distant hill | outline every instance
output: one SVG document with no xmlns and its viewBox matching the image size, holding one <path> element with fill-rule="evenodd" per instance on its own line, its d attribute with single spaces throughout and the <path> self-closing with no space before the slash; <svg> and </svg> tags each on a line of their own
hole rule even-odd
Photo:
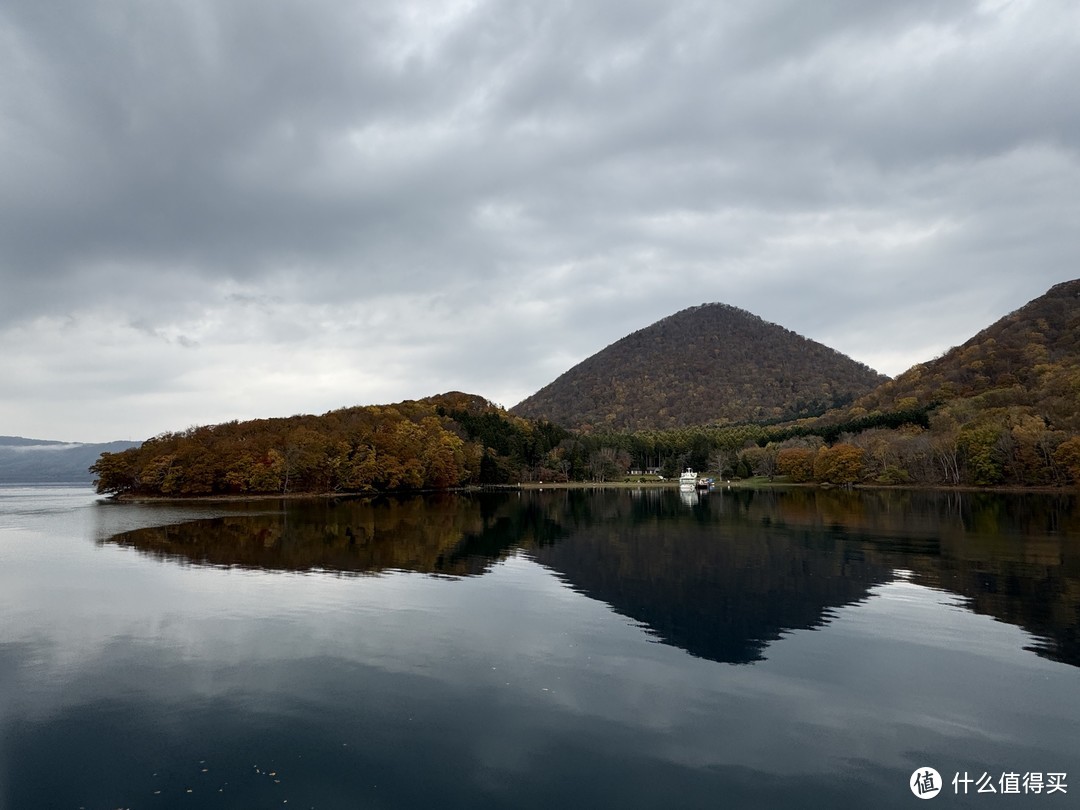
<svg viewBox="0 0 1080 810">
<path fill-rule="evenodd" d="M 118 452 L 137 445 L 137 443 L 124 441 L 92 444 L 80 443 L 69 443 L 9 436 L 0 436 L 0 483 L 91 483 L 93 476 L 87 469 L 97 461 L 102 452 Z"/>
<path fill-rule="evenodd" d="M 536 393 L 509 410 L 514 415 L 550 421 L 572 429 L 608 431 L 662 429 L 705 424 L 724 424 L 771 421 L 814 415 L 849 403 L 889 379 L 847 356 L 743 310 L 715 302 L 687 309 L 630 334 L 582 362 Z"/>
<path fill-rule="evenodd" d="M 74 443 L 50 440 L 31 439 L 22 437 L 12 436 L 0 436 L 0 446 L 22 447 L 25 446 L 49 446 L 70 445 Z"/>
</svg>

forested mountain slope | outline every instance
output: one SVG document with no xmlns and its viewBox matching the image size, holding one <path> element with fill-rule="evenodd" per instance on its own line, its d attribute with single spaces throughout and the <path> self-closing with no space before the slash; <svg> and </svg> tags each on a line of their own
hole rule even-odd
<svg viewBox="0 0 1080 810">
<path fill-rule="evenodd" d="M 739 425 L 706 425 L 633 431 L 594 431 L 590 438 L 601 447 L 613 447 L 630 457 L 636 466 L 663 465 L 666 471 L 676 471 L 684 465 L 738 477 L 779 474 L 794 482 L 986 486 L 1055 487 L 1080 482 L 1080 279 L 1059 284 L 935 360 L 914 367 L 892 381 L 886 381 L 848 405 L 816 417 L 764 424 L 749 420 Z"/>
<path fill-rule="evenodd" d="M 1080 481 L 1080 279 L 1061 283 L 934 360 L 916 366 L 857 400 L 848 408 L 835 410 L 803 426 L 820 436 L 846 434 L 845 453 L 857 448 L 863 455 L 857 480 L 888 480 L 951 484 L 1049 486 Z M 904 414 L 921 416 L 922 428 L 914 424 L 900 430 L 860 430 Z"/>
<path fill-rule="evenodd" d="M 687 309 L 631 334 L 591 356 L 509 411 L 528 418 L 543 418 L 569 428 L 590 431 L 661 429 L 703 424 L 722 424 L 771 421 L 814 415 L 851 402 L 888 378 L 825 346 L 740 309 L 715 302 Z"/>
<path fill-rule="evenodd" d="M 1055 285 L 1046 293 L 1006 316 L 939 358 L 916 366 L 853 402 L 853 412 L 886 411 L 966 400 L 977 410 L 1016 406 L 1025 408 L 1056 429 L 1080 433 L 1080 283 L 1080 279 Z"/>
</svg>

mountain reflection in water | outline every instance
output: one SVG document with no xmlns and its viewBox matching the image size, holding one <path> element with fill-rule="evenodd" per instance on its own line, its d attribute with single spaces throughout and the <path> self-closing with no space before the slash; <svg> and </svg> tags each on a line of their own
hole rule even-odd
<svg viewBox="0 0 1080 810">
<path fill-rule="evenodd" d="M 1021 627 L 1036 638 L 1032 649 L 1041 656 L 1080 666 L 1080 548 L 1080 519 L 1072 496 L 878 491 L 734 490 L 712 492 L 686 504 L 675 491 L 647 489 L 454 494 L 395 499 L 286 502 L 277 513 L 238 514 L 119 533 L 103 541 L 163 559 L 199 565 L 360 575 L 405 571 L 448 577 L 477 576 L 513 553 L 524 553 L 556 573 L 569 586 L 645 626 L 655 638 L 703 659 L 740 664 L 762 660 L 770 644 L 794 630 L 823 627 L 840 607 L 866 599 L 873 587 L 901 578 L 960 595 L 969 609 Z"/>
</svg>

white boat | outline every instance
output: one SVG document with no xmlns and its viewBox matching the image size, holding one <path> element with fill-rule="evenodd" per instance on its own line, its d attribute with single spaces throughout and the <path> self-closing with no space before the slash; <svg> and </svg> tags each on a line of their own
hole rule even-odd
<svg viewBox="0 0 1080 810">
<path fill-rule="evenodd" d="M 680 476 L 679 480 L 680 488 L 686 487 L 691 489 L 696 488 L 698 478 L 698 474 L 689 468 L 687 468 Z"/>
</svg>

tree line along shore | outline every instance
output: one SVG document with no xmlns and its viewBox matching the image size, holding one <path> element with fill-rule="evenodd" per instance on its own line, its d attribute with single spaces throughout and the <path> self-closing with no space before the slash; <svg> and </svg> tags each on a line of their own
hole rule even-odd
<svg viewBox="0 0 1080 810">
<path fill-rule="evenodd" d="M 806 420 L 787 424 L 718 426 L 618 433 L 575 433 L 548 422 L 516 417 L 478 396 L 452 393 L 394 405 L 347 408 L 320 415 L 233 422 L 163 434 L 122 452 L 103 454 L 91 468 L 98 493 L 130 496 L 187 497 L 389 492 L 523 483 L 610 482 L 645 478 L 646 469 L 672 479 L 686 466 L 724 478 L 780 480 L 795 483 L 946 486 L 1063 487 L 1080 482 L 1080 437 L 1032 423 L 1023 413 L 997 413 L 994 421 L 958 422 L 948 407 L 916 408 L 875 415 L 862 415 L 843 423 Z"/>
</svg>

